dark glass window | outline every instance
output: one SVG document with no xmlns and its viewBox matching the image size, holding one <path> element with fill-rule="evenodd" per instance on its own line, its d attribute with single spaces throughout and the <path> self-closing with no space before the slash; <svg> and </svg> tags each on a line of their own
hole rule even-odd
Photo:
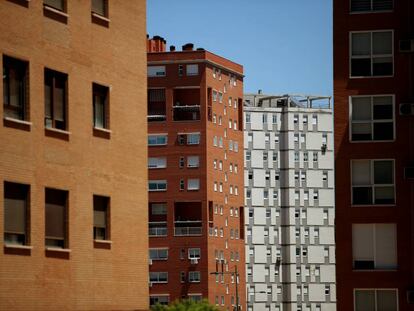
<svg viewBox="0 0 414 311">
<path fill-rule="evenodd" d="M 110 199 L 109 197 L 94 195 L 93 198 L 94 220 L 93 236 L 95 240 L 109 240 L 109 205 Z"/>
<path fill-rule="evenodd" d="M 45 126 L 48 128 L 54 128 L 62 130 L 67 130 L 67 75 L 50 69 L 45 69 L 45 77 L 44 81 L 45 87 Z"/>
<path fill-rule="evenodd" d="M 7 56 L 3 56 L 3 88 L 4 110 L 4 117 L 7 117 L 20 120 L 28 120 L 28 97 L 27 93 L 28 81 L 28 63 L 23 61 L 12 58 Z"/>
<path fill-rule="evenodd" d="M 109 88 L 104 86 L 93 83 L 93 105 L 94 123 L 94 127 L 99 128 L 109 129 Z"/>
<path fill-rule="evenodd" d="M 63 190 L 52 189 L 46 188 L 45 191 L 45 244 L 47 247 L 68 248 L 67 233 L 67 206 L 68 192 Z"/>
<path fill-rule="evenodd" d="M 92 12 L 96 14 L 100 15 L 104 17 L 108 17 L 108 1 L 106 0 L 92 0 Z"/>
<path fill-rule="evenodd" d="M 7 244 L 15 244 L 24 245 L 28 244 L 28 212 L 29 200 L 30 186 L 26 185 L 8 182 L 4 182 L 4 242 Z"/>
</svg>

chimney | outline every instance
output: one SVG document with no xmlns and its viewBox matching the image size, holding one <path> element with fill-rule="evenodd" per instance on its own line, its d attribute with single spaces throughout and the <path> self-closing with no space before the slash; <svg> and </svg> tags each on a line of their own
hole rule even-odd
<svg viewBox="0 0 414 311">
<path fill-rule="evenodd" d="M 190 43 L 188 43 L 184 45 L 182 47 L 183 52 L 184 51 L 193 51 L 194 45 L 195 44 Z"/>
<path fill-rule="evenodd" d="M 177 49 L 176 48 L 174 45 L 170 45 L 170 48 L 169 48 L 171 52 L 173 52 Z"/>
<path fill-rule="evenodd" d="M 150 40 L 148 35 L 147 37 L 147 52 L 166 52 L 166 40 L 163 38 L 157 35 L 158 36 L 155 36 L 151 39 Z"/>
</svg>

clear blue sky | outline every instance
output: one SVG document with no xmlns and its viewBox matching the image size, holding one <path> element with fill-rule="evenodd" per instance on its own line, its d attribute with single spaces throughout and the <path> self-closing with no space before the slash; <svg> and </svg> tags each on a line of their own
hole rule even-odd
<svg viewBox="0 0 414 311">
<path fill-rule="evenodd" d="M 184 43 L 194 43 L 195 47 L 201 47 L 243 65 L 245 74 L 245 92 L 255 92 L 260 88 L 265 93 L 306 93 L 322 95 L 332 95 L 332 0 L 147 0 L 147 31 L 150 36 L 159 35 L 167 39 L 167 45 L 175 45 L 179 50 Z"/>
</svg>

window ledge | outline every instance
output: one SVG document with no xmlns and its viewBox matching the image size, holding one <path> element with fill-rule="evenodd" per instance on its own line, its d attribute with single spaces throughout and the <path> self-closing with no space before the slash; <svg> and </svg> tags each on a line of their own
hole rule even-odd
<svg viewBox="0 0 414 311">
<path fill-rule="evenodd" d="M 44 4 L 44 10 L 49 11 L 53 13 L 61 16 L 67 19 L 69 16 L 68 14 L 64 12 L 49 6 Z"/>
<path fill-rule="evenodd" d="M 65 130 L 61 130 L 56 128 L 49 127 L 45 127 L 45 130 L 58 133 L 61 134 L 67 135 L 71 135 L 71 132 Z"/>
<path fill-rule="evenodd" d="M 46 247 L 45 250 L 48 251 L 52 252 L 65 253 L 70 253 L 71 251 L 71 249 L 64 248 L 50 247 Z"/>
<path fill-rule="evenodd" d="M 107 244 L 111 244 L 113 243 L 112 240 L 106 240 L 94 239 L 94 242 L 97 243 Z"/>
<path fill-rule="evenodd" d="M 17 123 L 19 124 L 31 126 L 32 124 L 33 123 L 28 121 L 22 120 L 21 120 L 9 117 L 4 117 L 4 120 Z"/>
<path fill-rule="evenodd" d="M 5 127 L 9 127 L 22 130 L 29 131 L 31 130 L 32 122 L 17 119 L 9 117 L 4 117 L 3 120 L 3 124 Z"/>
<path fill-rule="evenodd" d="M 93 127 L 93 129 L 97 131 L 101 131 L 107 133 L 112 133 L 112 131 L 108 129 L 104 128 L 97 127 Z"/>
<path fill-rule="evenodd" d="M 27 245 L 11 244 L 6 244 L 8 243 L 4 244 L 5 249 L 6 248 L 17 249 L 29 250 L 33 249 L 33 246 Z"/>
<path fill-rule="evenodd" d="M 92 17 L 103 21 L 107 23 L 111 22 L 110 21 L 110 19 L 99 14 L 94 12 L 91 12 Z"/>
</svg>

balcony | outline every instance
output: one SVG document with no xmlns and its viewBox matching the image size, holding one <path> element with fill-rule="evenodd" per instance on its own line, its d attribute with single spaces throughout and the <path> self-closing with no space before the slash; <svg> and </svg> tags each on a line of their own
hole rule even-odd
<svg viewBox="0 0 414 311">
<path fill-rule="evenodd" d="M 200 105 L 179 105 L 179 103 L 177 103 L 178 105 L 173 106 L 173 120 L 176 121 L 199 121 L 200 119 Z"/>
<path fill-rule="evenodd" d="M 177 236 L 201 236 L 202 234 L 202 222 L 200 221 L 175 221 L 174 235 Z"/>
<path fill-rule="evenodd" d="M 166 119 L 166 104 L 165 89 L 149 89 L 148 92 L 148 103 L 147 116 L 148 122 L 161 121 L 165 121 Z"/>
<path fill-rule="evenodd" d="M 161 222 L 149 222 L 149 233 L 148 231 L 149 237 L 163 237 L 167 236 L 168 231 L 167 226 L 167 222 L 165 221 Z"/>
</svg>

